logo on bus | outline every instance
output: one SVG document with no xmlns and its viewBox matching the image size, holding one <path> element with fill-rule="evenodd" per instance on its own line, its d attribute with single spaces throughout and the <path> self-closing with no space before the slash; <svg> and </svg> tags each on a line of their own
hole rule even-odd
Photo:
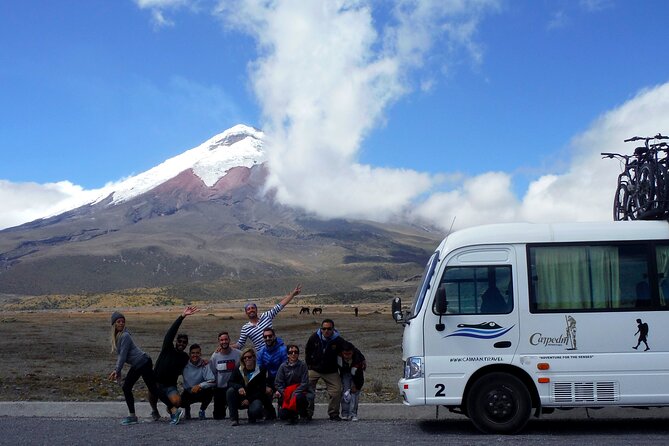
<svg viewBox="0 0 669 446">
<path fill-rule="evenodd" d="M 532 334 L 529 339 L 530 344 L 535 346 L 540 345 L 545 347 L 552 346 L 565 346 L 566 350 L 577 350 L 576 331 L 576 320 L 571 316 L 565 316 L 565 320 L 566 326 L 565 333 L 555 336 L 547 336 L 540 332 Z"/>
<path fill-rule="evenodd" d="M 493 339 L 502 336 L 512 329 L 516 325 L 506 328 L 502 327 L 494 322 L 485 322 L 478 324 L 458 324 L 458 328 L 452 333 L 444 337 L 458 336 L 461 337 L 467 337 L 481 339 Z"/>
</svg>

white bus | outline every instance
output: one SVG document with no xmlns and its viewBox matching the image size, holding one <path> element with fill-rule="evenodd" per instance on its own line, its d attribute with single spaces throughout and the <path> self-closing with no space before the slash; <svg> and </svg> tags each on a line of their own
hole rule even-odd
<svg viewBox="0 0 669 446">
<path fill-rule="evenodd" d="M 618 406 L 648 407 L 669 405 L 669 223 L 658 221 L 626 221 L 605 223 L 539 224 L 507 224 L 480 226 L 454 232 L 444 239 L 430 259 L 410 309 L 403 311 L 398 297 L 393 303 L 393 318 L 404 325 L 403 346 L 404 376 L 399 382 L 399 390 L 405 404 L 443 406 L 468 416 L 479 430 L 488 433 L 515 433 L 523 428 L 532 414 L 549 413 L 558 408 Z"/>
</svg>

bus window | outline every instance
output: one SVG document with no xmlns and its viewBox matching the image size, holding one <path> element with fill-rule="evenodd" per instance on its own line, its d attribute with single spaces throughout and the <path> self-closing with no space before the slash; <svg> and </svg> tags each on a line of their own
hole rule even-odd
<svg viewBox="0 0 669 446">
<path fill-rule="evenodd" d="M 618 245 L 570 245 L 532 246 L 528 247 L 531 277 L 530 290 L 530 307 L 533 312 L 557 310 L 563 311 L 646 308 L 652 305 L 652 292 L 647 259 L 648 245 L 638 244 L 622 244 Z"/>
<path fill-rule="evenodd" d="M 511 283 L 511 266 L 506 265 L 502 266 L 483 266 L 447 267 L 439 284 L 445 288 L 448 306 L 448 314 L 498 314 L 509 313 L 513 308 L 513 289 Z"/>
<path fill-rule="evenodd" d="M 658 245 L 656 248 L 656 257 L 657 273 L 659 288 L 660 307 L 666 307 L 669 303 L 669 245 Z"/>
</svg>

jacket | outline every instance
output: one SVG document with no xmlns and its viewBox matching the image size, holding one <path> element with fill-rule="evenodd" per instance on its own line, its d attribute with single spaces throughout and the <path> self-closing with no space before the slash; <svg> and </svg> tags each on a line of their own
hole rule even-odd
<svg viewBox="0 0 669 446">
<path fill-rule="evenodd" d="M 270 386 L 273 386 L 277 372 L 282 363 L 284 363 L 287 359 L 287 349 L 281 338 L 277 338 L 275 344 L 271 347 L 266 346 L 258 353 L 258 366 L 267 370 Z"/>
<path fill-rule="evenodd" d="M 249 378 L 243 370 L 244 366 L 240 364 L 232 373 L 228 382 L 228 387 L 236 389 L 244 388 L 246 393 L 246 397 L 241 399 L 247 399 L 249 403 L 255 400 L 268 401 L 269 399 L 266 392 L 267 382 L 267 373 L 265 369 L 262 369 L 257 366 Z"/>
<path fill-rule="evenodd" d="M 337 330 L 334 330 L 333 335 L 328 339 L 323 338 L 320 328 L 308 339 L 305 350 L 305 359 L 309 369 L 313 370 L 319 373 L 338 373 L 338 367 L 337 359 L 341 351 L 342 344 L 345 340 L 339 334 Z"/>
<path fill-rule="evenodd" d="M 275 388 L 283 395 L 286 388 L 291 385 L 298 384 L 298 388 L 294 391 L 297 393 L 305 393 L 309 390 L 308 367 L 303 361 L 298 360 L 293 364 L 291 364 L 287 361 L 280 366 L 275 379 Z"/>
</svg>

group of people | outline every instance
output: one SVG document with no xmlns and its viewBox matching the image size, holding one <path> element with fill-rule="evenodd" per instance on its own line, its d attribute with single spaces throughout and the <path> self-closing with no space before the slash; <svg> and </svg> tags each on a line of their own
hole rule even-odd
<svg viewBox="0 0 669 446">
<path fill-rule="evenodd" d="M 249 424 L 258 420 L 279 418 L 293 424 L 300 419 L 308 423 L 313 417 L 316 386 L 320 379 L 325 383 L 328 400 L 328 416 L 331 421 L 349 420 L 357 421 L 359 394 L 364 383 L 365 357 L 355 346 L 341 337 L 332 319 L 324 319 L 319 329 L 308 338 L 304 351 L 305 361 L 300 360 L 300 347 L 296 344 L 285 344 L 272 327 L 273 318 L 302 290 L 300 284 L 271 309 L 259 315 L 256 303 L 248 303 L 244 309 L 249 320 L 242 326 L 238 340 L 233 345 L 228 331 L 218 332 L 218 347 L 208 361 L 202 358 L 202 347 L 194 342 L 190 347 L 187 334 L 177 334 L 184 319 L 199 310 L 194 306 L 187 306 L 166 333 L 160 353 L 154 367 L 151 357 L 136 345 L 127 329 L 124 315 L 115 311 L 111 317 L 111 337 L 112 353 L 117 353 L 116 366 L 108 378 L 121 384 L 129 414 L 120 424 L 129 425 L 138 423 L 132 389 L 141 376 L 148 388 L 153 420 L 159 420 L 158 399 L 166 405 L 172 425 L 191 418 L 190 405 L 199 403 L 198 419 L 205 419 L 208 406 L 213 402 L 213 419 L 226 419 L 226 411 L 233 426 L 239 425 L 239 410 L 246 410 Z M 130 367 L 122 381 L 122 369 L 126 362 Z M 182 376 L 183 392 L 178 392 L 178 377 Z"/>
</svg>

